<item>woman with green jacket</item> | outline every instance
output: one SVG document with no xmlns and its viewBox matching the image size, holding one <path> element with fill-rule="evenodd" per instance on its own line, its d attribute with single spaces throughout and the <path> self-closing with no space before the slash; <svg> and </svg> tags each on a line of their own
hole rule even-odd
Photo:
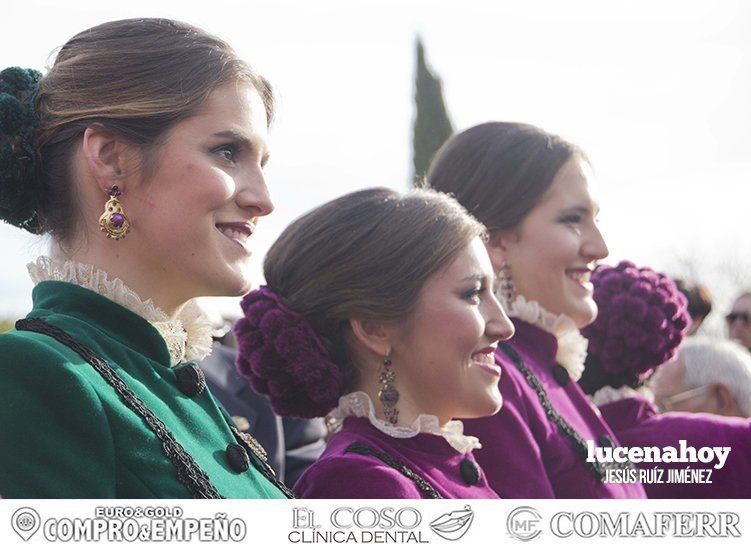
<svg viewBox="0 0 751 544">
<path fill-rule="evenodd" d="M 51 236 L 51 253 L 28 266 L 34 283 L 33 311 L 0 339 L 0 495 L 6 498 L 282 498 L 290 492 L 276 480 L 254 438 L 237 430 L 212 396 L 196 363 L 211 350 L 211 326 L 191 299 L 200 296 L 233 296 L 249 292 L 248 264 L 256 221 L 273 210 L 263 171 L 268 156 L 267 131 L 273 111 L 271 88 L 225 42 L 191 25 L 163 19 L 134 19 L 105 23 L 74 36 L 60 51 L 47 75 L 12 67 L 0 72 L 0 218 L 22 229 Z"/>
</svg>

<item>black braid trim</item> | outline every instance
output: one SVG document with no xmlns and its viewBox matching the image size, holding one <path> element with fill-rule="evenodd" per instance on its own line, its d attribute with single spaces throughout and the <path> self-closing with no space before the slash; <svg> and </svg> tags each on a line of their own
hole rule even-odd
<svg viewBox="0 0 751 544">
<path fill-rule="evenodd" d="M 585 465 L 600 483 L 604 482 L 608 469 L 634 468 L 632 463 L 628 462 L 622 463 L 614 462 L 587 462 L 588 452 L 586 441 L 557 411 L 552 405 L 544 387 L 537 377 L 527 366 L 514 348 L 504 342 L 498 345 L 509 357 L 525 378 L 528 383 L 536 393 L 539 401 L 549 421 L 553 423 L 561 434 L 566 437 L 577 454 L 584 459 Z"/>
<path fill-rule="evenodd" d="M 359 442 L 353 442 L 345 449 L 345 453 L 356 453 L 375 457 L 413 481 L 427 499 L 441 499 L 445 498 L 423 478 L 406 466 L 400 461 L 383 452 L 366 445 Z"/>
<path fill-rule="evenodd" d="M 211 483 L 208 474 L 203 471 L 192 456 L 182 447 L 160 419 L 130 390 L 122 379 L 108 364 L 89 349 L 79 344 L 63 330 L 40 319 L 30 318 L 16 321 L 16 330 L 29 331 L 49 336 L 71 349 L 88 362 L 117 393 L 125 405 L 140 417 L 162 443 L 163 453 L 172 463 L 176 470 L 178 480 L 188 489 L 192 498 L 205 499 L 216 499 L 223 498 Z"/>
</svg>

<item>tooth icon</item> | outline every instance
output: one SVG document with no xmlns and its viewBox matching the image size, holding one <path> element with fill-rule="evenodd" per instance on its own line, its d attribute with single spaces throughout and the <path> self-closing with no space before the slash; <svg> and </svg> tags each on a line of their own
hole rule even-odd
<svg viewBox="0 0 751 544">
<path fill-rule="evenodd" d="M 25 507 L 16 510 L 11 519 L 11 525 L 14 530 L 24 541 L 28 541 L 37 531 L 40 525 L 40 515 L 32 508 Z"/>
<path fill-rule="evenodd" d="M 430 528 L 439 536 L 447 540 L 456 541 L 463 537 L 470 527 L 474 517 L 474 513 L 468 504 L 464 509 L 450 512 L 439 517 L 430 523 Z"/>
</svg>

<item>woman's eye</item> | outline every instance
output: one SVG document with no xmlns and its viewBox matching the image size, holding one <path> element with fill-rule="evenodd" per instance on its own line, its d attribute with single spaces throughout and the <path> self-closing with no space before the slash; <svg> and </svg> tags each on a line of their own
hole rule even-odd
<svg viewBox="0 0 751 544">
<path fill-rule="evenodd" d="M 576 233 L 577 235 L 581 235 L 582 225 L 584 219 L 582 215 L 576 214 L 572 214 L 570 215 L 566 215 L 560 218 L 560 223 L 566 226 Z"/>
<path fill-rule="evenodd" d="M 481 301 L 481 294 L 487 290 L 483 287 L 478 287 L 468 291 L 463 294 L 463 298 L 475 304 L 479 304 Z"/>
<path fill-rule="evenodd" d="M 234 146 L 229 144 L 226 144 L 214 149 L 214 153 L 216 154 L 226 161 L 234 164 L 236 162 L 236 158 L 237 152 Z"/>
</svg>

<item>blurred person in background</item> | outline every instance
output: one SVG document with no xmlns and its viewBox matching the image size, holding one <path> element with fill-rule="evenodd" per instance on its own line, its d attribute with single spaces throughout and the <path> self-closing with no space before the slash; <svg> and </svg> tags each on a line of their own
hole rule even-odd
<svg viewBox="0 0 751 544">
<path fill-rule="evenodd" d="M 696 334 L 696 333 L 712 310 L 713 303 L 713 299 L 706 286 L 698 283 L 694 283 L 679 279 L 674 280 L 677 287 L 686 298 L 688 302 L 688 309 L 691 319 L 691 323 L 686 333 L 687 337 Z"/>
<path fill-rule="evenodd" d="M 676 462 L 663 461 L 621 464 L 623 470 L 646 469 L 644 486 L 650 498 L 751 498 L 751 419 L 679 412 L 660 413 L 652 398 L 652 393 L 646 383 L 651 374 L 674 367 L 677 350 L 689 349 L 689 344 L 712 345 L 704 340 L 687 339 L 685 347 L 681 344 L 690 321 L 686 300 L 669 278 L 648 268 L 640 268 L 627 261 L 623 261 L 615 267 L 601 265 L 593 275 L 594 296 L 600 311 L 598 319 L 582 331 L 589 340 L 587 362 L 579 384 L 592 398 L 624 447 L 680 449 L 680 441 L 685 440 L 688 448 L 730 448 L 723 466 L 716 467 L 717 459 L 704 463 L 700 461 Z M 700 469 L 704 475 L 711 472 L 707 482 L 669 483 L 666 470 Z M 653 468 L 663 469 L 662 479 L 650 474 Z"/>
<path fill-rule="evenodd" d="M 736 343 L 729 340 L 710 338 L 693 338 L 688 340 L 680 347 L 676 360 L 659 368 L 651 380 L 651 387 L 654 392 L 657 405 L 664 411 L 704 412 L 728 416 L 751 417 L 751 354 Z"/>
<path fill-rule="evenodd" d="M 486 245 L 495 272 L 497 294 L 517 330 L 514 337 L 500 345 L 495 356 L 503 371 L 499 386 L 505 405 L 495 416 L 465 421 L 466 426 L 484 445 L 477 455 L 494 489 L 503 498 L 642 498 L 646 495 L 640 483 L 605 483 L 605 466 L 587 463 L 586 439 L 617 444 L 617 439 L 576 382 L 583 370 L 587 343 L 578 330 L 593 321 L 598 314 L 589 277 L 597 262 L 609 254 L 597 221 L 599 209 L 594 190 L 595 179 L 589 160 L 581 149 L 559 137 L 529 124 L 490 121 L 453 136 L 436 154 L 425 178 L 428 186 L 452 195 L 489 229 Z"/>
<path fill-rule="evenodd" d="M 751 292 L 744 292 L 735 299 L 730 311 L 725 317 L 728 329 L 728 337 L 737 342 L 751 352 Z"/>
</svg>

